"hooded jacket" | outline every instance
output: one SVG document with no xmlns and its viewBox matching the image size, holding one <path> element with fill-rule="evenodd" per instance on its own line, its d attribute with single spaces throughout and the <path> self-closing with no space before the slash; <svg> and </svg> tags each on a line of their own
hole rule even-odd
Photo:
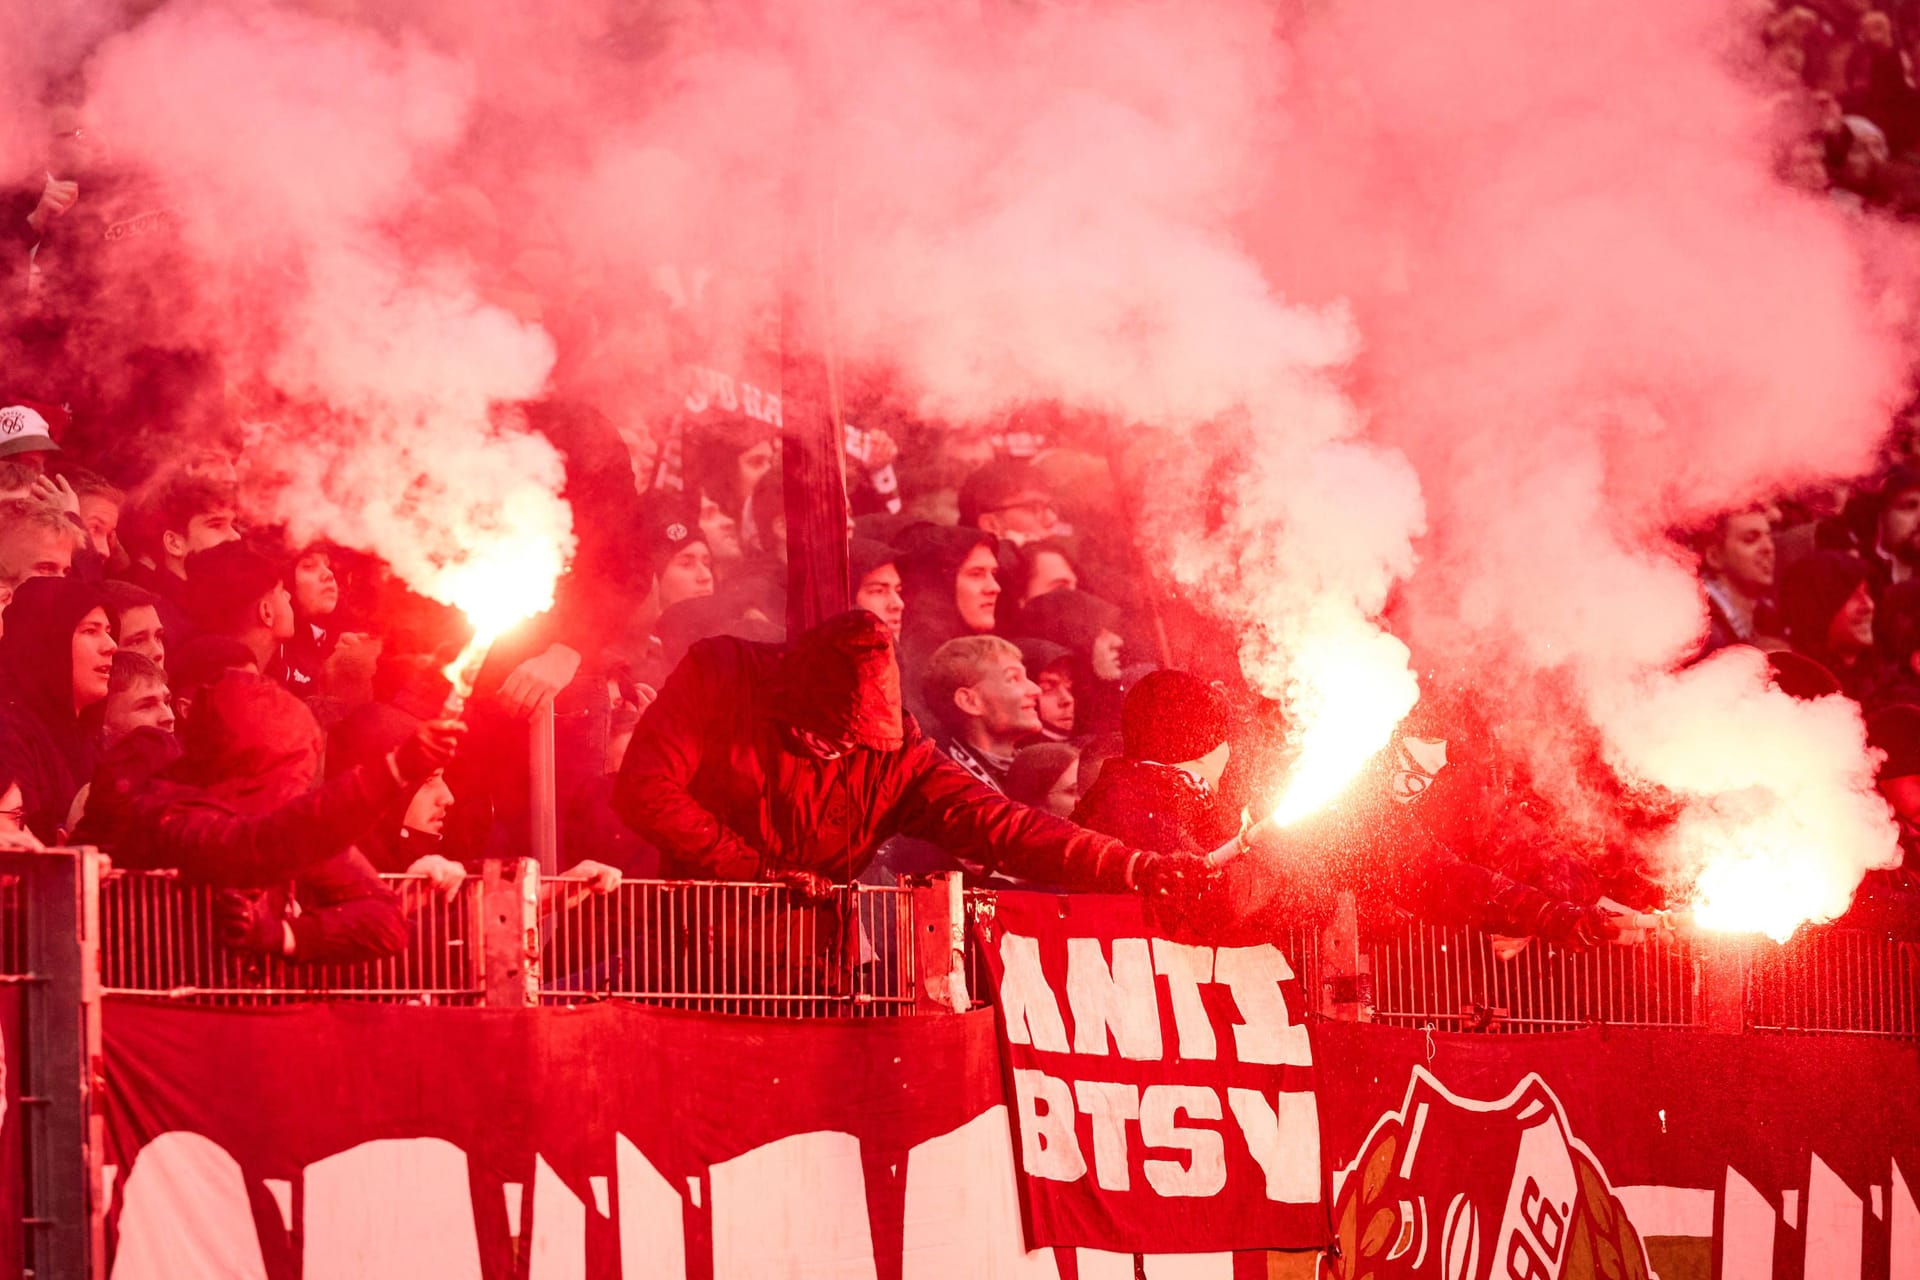
<svg viewBox="0 0 1920 1280">
<path fill-rule="evenodd" d="M 900 666 L 909 677 L 906 692 L 908 710 L 920 719 L 931 721 L 919 695 L 919 683 L 933 651 L 949 639 L 974 633 L 960 618 L 956 598 L 959 568 L 976 547 L 996 548 L 996 539 L 978 530 L 921 524 L 903 532 L 899 540 L 900 553 L 894 562 L 902 578 L 902 590 L 906 605 L 899 651 Z"/>
<path fill-rule="evenodd" d="M 945 757 L 900 709 L 900 674 L 885 625 L 862 609 L 836 616 L 800 637 L 785 655 L 772 646 L 721 637 L 697 643 L 668 680 L 638 726 L 616 784 L 612 803 L 625 821 L 662 851 L 664 875 L 709 879 L 755 879 L 794 869 L 849 881 L 867 866 L 879 844 L 898 833 L 924 839 L 983 864 L 1035 881 L 1114 891 L 1130 888 L 1135 849 L 998 796 Z M 833 760 L 820 759 L 797 744 L 794 728 L 852 747 Z"/>
<path fill-rule="evenodd" d="M 21 584 L 4 615 L 4 635 L 0 637 L 0 772 L 12 776 L 21 786 L 29 827 L 44 843 L 58 844 L 75 794 L 92 773 L 103 704 L 97 703 L 77 714 L 73 706 L 72 637 L 82 620 L 95 609 L 106 609 L 110 624 L 116 621 L 98 585 L 65 578 L 32 578 Z"/>
</svg>

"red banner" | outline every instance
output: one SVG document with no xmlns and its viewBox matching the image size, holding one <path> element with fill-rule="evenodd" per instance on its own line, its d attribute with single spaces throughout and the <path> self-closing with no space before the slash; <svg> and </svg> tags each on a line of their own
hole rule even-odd
<svg viewBox="0 0 1920 1280">
<path fill-rule="evenodd" d="M 980 925 L 984 952 L 996 986 L 1029 1237 L 1034 1246 L 1073 1245 L 1139 1253 L 1319 1247 L 1327 1238 L 1311 1054 L 1301 984 L 1283 953 L 1271 945 L 1217 948 L 1176 943 L 1147 928 L 1137 899 L 1004 893 Z"/>
</svg>

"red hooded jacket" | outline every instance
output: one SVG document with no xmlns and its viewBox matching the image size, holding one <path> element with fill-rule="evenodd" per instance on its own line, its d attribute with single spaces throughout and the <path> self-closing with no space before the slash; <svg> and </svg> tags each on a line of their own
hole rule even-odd
<svg viewBox="0 0 1920 1280">
<path fill-rule="evenodd" d="M 799 637 L 784 656 L 775 646 L 725 638 L 702 641 L 689 650 L 641 721 L 622 766 L 612 800 L 622 819 L 662 851 L 665 875 L 705 879 L 755 879 L 786 870 L 808 870 L 839 881 L 857 877 L 883 841 L 902 834 L 933 842 L 974 861 L 1033 881 L 1101 891 L 1129 890 L 1136 849 L 1020 804 L 987 789 L 941 753 L 900 710 L 899 674 L 889 633 L 876 617 L 858 609 L 835 617 Z M 800 748 L 794 729 L 854 747 L 827 761 Z"/>
</svg>

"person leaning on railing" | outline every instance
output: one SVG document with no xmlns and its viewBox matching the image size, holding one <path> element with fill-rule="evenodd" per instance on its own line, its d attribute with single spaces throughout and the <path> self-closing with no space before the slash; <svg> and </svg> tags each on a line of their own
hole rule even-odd
<svg viewBox="0 0 1920 1280">
<path fill-rule="evenodd" d="M 156 727 L 136 728 L 106 753 L 95 773 L 88 805 L 75 840 L 102 847 L 123 869 L 176 869 L 186 878 L 232 890 L 266 891 L 221 896 L 221 936 L 229 945 L 308 962 L 355 961 L 398 952 L 408 938 L 399 903 L 355 844 L 451 758 L 465 726 L 447 721 L 428 722 L 384 757 L 344 772 L 315 787 L 323 737 L 308 708 L 284 689 L 246 672 L 229 672 L 197 697 L 178 739 Z"/>
<path fill-rule="evenodd" d="M 1200 861 L 1137 848 L 1008 799 L 987 788 L 938 750 L 901 708 L 900 675 L 889 628 L 865 609 L 837 615 L 798 637 L 784 654 L 777 646 L 721 637 L 696 643 L 672 673 L 636 729 L 612 797 L 621 818 L 662 851 L 664 875 L 695 880 L 779 880 L 808 902 L 825 902 L 834 886 L 857 878 L 881 843 L 899 833 L 927 840 L 975 862 L 1037 884 L 1080 890 L 1157 892 Z"/>
</svg>

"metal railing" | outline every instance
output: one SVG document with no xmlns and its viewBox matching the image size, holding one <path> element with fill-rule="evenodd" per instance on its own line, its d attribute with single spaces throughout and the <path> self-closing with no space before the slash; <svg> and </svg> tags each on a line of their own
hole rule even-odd
<svg viewBox="0 0 1920 1280">
<path fill-rule="evenodd" d="M 396 955 L 354 964 L 304 964 L 222 944 L 215 921 L 218 890 L 164 873 L 113 871 L 101 881 L 101 981 L 106 994 L 152 995 L 217 1004 L 254 1004 L 318 998 L 358 998 L 419 1003 L 480 1003 L 483 990 L 480 951 L 479 884 L 472 878 L 449 898 L 418 877 L 389 875 L 381 877 L 399 897 L 410 944 Z"/>
<path fill-rule="evenodd" d="M 327 997 L 466 1004 L 500 1002 L 488 982 L 489 957 L 510 949 L 526 971 L 518 1003 L 562 1003 L 611 997 L 689 1009 L 781 1016 L 863 1016 L 937 1011 L 921 989 L 914 894 L 907 886 L 843 886 L 823 905 L 802 904 L 784 889 L 766 884 L 628 881 L 612 894 L 591 894 L 581 882 L 550 878 L 527 890 L 525 907 L 488 910 L 477 875 L 449 900 L 418 879 L 389 877 L 409 921 L 411 945 L 398 956 L 358 965 L 307 966 L 227 948 L 215 936 L 214 891 L 164 874 L 109 872 L 100 883 L 101 975 L 105 991 L 234 1005 Z M 1535 1032 L 1593 1024 L 1848 1034 L 1920 1039 L 1920 945 L 1838 928 L 1811 929 L 1788 945 L 1742 939 L 1662 937 L 1645 944 L 1570 955 L 1534 942 L 1507 960 L 1476 930 L 1378 922 L 1360 935 L 1361 1002 L 1376 1022 L 1452 1030 Z M 1314 929 L 1302 927 L 1275 941 L 1287 951 L 1315 1007 L 1324 1009 L 1343 979 Z M 0 977 L 25 973 L 26 950 L 18 883 L 0 878 Z M 969 928 L 965 953 L 968 988 L 975 1000 L 990 998 L 991 984 Z M 966 918 L 991 905 L 991 891 L 968 890 Z"/>
<path fill-rule="evenodd" d="M 1745 1023 L 1755 1029 L 1816 1033 L 1838 1033 L 1920 1039 L 1920 944 L 1899 941 L 1859 931 L 1830 929 L 1809 931 L 1784 945 L 1752 944 L 1745 987 Z"/>
<path fill-rule="evenodd" d="M 1497 957 L 1491 937 L 1476 930 L 1416 924 L 1374 932 L 1362 945 L 1371 962 L 1374 1020 L 1388 1024 L 1455 1030 L 1545 1031 L 1592 1024 L 1677 1027 L 1704 1026 L 1694 944 L 1685 938 L 1657 938 L 1638 946 L 1611 946 L 1584 953 L 1559 952 L 1533 939 L 1511 959 Z"/>
<path fill-rule="evenodd" d="M 550 878 L 541 885 L 541 999 L 554 1003 L 609 996 L 681 1008 L 769 1015 L 868 1015 L 912 1012 L 916 993 L 910 889 L 860 884 L 835 888 L 825 903 L 804 903 L 780 887 L 748 882 L 627 881 L 611 894 L 591 893 L 577 882 Z"/>
</svg>

